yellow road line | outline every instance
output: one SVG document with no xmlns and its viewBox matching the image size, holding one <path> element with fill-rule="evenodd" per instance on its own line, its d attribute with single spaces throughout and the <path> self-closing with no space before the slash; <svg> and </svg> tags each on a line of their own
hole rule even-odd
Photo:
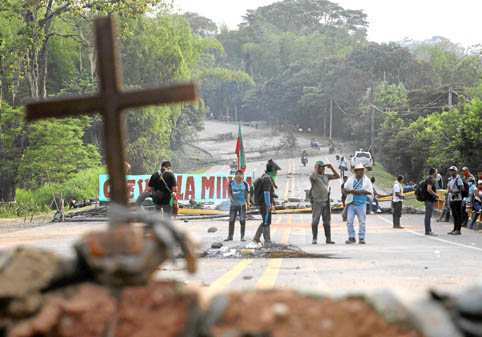
<svg viewBox="0 0 482 337">
<path fill-rule="evenodd" d="M 253 262 L 253 259 L 243 259 L 237 264 L 222 276 L 214 281 L 210 286 L 210 289 L 213 289 L 219 291 L 224 289 L 243 271 L 247 266 Z"/>
<path fill-rule="evenodd" d="M 213 282 L 210 286 L 210 289 L 220 291 L 226 288 L 247 266 L 253 262 L 253 259 L 243 259 L 237 264 L 224 274 Z M 280 217 L 276 219 L 275 223 L 280 224 L 285 215 L 281 215 Z M 277 232 L 277 228 L 273 228 L 270 235 L 274 236 Z"/>
<path fill-rule="evenodd" d="M 274 258 L 276 259 L 271 259 L 266 269 L 261 277 L 258 281 L 256 285 L 256 288 L 261 289 L 272 288 L 274 285 L 276 281 L 282 261 L 284 259 L 278 258 Z"/>
</svg>

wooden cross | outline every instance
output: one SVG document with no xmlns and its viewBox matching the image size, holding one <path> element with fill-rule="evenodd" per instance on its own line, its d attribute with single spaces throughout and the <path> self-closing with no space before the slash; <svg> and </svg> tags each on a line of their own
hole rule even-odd
<svg viewBox="0 0 482 337">
<path fill-rule="evenodd" d="M 101 112 L 103 116 L 104 134 L 104 142 L 107 166 L 110 179 L 111 200 L 121 205 L 127 206 L 128 202 L 125 175 L 125 151 L 124 140 L 125 130 L 121 110 L 131 107 L 135 107 L 187 101 L 192 101 L 196 99 L 196 89 L 193 83 L 169 87 L 136 91 L 122 91 L 121 87 L 119 58 L 116 44 L 115 21 L 113 16 L 97 18 L 95 22 L 96 34 L 96 41 L 98 56 L 98 65 L 100 88 L 100 93 L 94 96 L 89 96 L 66 99 L 54 99 L 26 105 L 26 120 L 30 121 L 52 117 L 62 117 L 97 112 Z"/>
</svg>

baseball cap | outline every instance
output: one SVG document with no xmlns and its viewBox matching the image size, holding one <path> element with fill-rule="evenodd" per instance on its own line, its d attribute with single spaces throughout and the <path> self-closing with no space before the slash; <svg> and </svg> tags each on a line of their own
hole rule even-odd
<svg viewBox="0 0 482 337">
<path fill-rule="evenodd" d="M 455 166 L 451 166 L 449 169 L 449 171 L 458 171 L 457 167 Z"/>
<path fill-rule="evenodd" d="M 317 163 L 321 166 L 326 166 L 327 164 L 322 160 L 318 160 Z"/>
<path fill-rule="evenodd" d="M 467 171 L 470 170 L 466 167 L 463 167 L 462 170 L 463 171 Z"/>
</svg>

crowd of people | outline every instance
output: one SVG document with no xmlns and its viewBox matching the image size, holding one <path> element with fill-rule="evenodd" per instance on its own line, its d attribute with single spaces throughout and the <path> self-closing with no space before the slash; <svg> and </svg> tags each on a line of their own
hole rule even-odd
<svg viewBox="0 0 482 337">
<path fill-rule="evenodd" d="M 374 187 L 375 177 L 368 178 L 363 164 L 359 163 L 352 168 L 352 176 L 340 175 L 332 164 L 318 160 L 309 179 L 311 185 L 310 194 L 310 201 L 312 205 L 312 244 L 318 244 L 318 225 L 322 219 L 326 244 L 334 244 L 331 234 L 330 180 L 343 179 L 341 187 L 343 210 L 342 216 L 347 226 L 348 237 L 345 244 L 357 243 L 365 245 L 367 204 L 370 215 L 374 214 L 373 203 L 375 203 L 375 211 L 381 213 L 378 198 L 391 197 L 393 222 L 393 229 L 403 229 L 401 222 L 403 202 L 407 191 L 418 189 L 418 194 L 425 205 L 425 236 L 438 236 L 432 231 L 431 224 L 432 214 L 439 197 L 437 191 L 446 187 L 447 191 L 441 216 L 437 221 L 448 221 L 451 214 L 455 225 L 449 235 L 461 235 L 463 226 L 472 229 L 478 217 L 482 222 L 482 171 L 477 178 L 464 166 L 460 176 L 456 166 L 449 167 L 449 178 L 445 186 L 443 178 L 435 168 L 430 168 L 426 179 L 417 186 L 410 184 L 404 187 L 404 176 L 400 175 L 393 184 L 391 194 L 379 194 Z M 245 241 L 246 218 L 247 210 L 253 201 L 260 209 L 262 220 L 252 241 L 259 243 L 262 236 L 266 245 L 271 243 L 270 229 L 272 212 L 275 202 L 277 185 L 276 180 L 277 174 L 281 167 L 270 159 L 262 176 L 253 182 L 254 200 L 250 198 L 250 187 L 244 180 L 244 172 L 237 169 L 234 180 L 229 185 L 230 212 L 228 236 L 225 241 L 233 240 L 236 218 L 239 217 L 241 228 L 240 233 L 241 241 Z M 157 209 L 168 216 L 172 216 L 176 204 L 175 192 L 177 192 L 176 180 L 169 161 L 164 161 L 161 166 L 161 170 L 151 176 L 147 190 L 152 191 L 154 203 Z M 357 217 L 359 226 L 357 235 L 353 224 Z M 332 172 L 325 172 L 328 168 Z"/>
</svg>

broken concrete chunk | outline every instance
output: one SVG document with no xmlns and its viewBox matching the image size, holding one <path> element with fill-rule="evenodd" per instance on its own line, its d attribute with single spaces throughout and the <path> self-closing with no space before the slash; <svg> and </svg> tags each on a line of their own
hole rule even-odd
<svg viewBox="0 0 482 337">
<path fill-rule="evenodd" d="M 0 298 L 11 297 L 22 297 L 28 294 L 37 292 L 47 287 L 57 278 L 62 262 L 59 256 L 51 252 L 33 248 L 19 247 L 13 250 L 2 253 L 0 269 Z"/>
<path fill-rule="evenodd" d="M 207 232 L 209 233 L 213 233 L 217 231 L 218 229 L 215 227 L 210 227 Z"/>
<path fill-rule="evenodd" d="M 219 249 L 219 248 L 223 247 L 223 243 L 219 242 L 214 242 L 216 243 L 212 243 L 211 248 L 215 249 Z"/>
</svg>

